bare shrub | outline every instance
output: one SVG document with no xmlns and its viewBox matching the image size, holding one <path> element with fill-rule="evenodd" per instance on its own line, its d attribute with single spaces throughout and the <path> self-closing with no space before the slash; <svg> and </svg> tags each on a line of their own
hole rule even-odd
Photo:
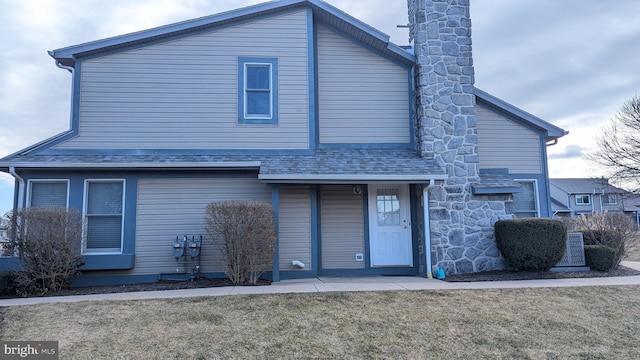
<svg viewBox="0 0 640 360">
<path fill-rule="evenodd" d="M 575 219 L 575 229 L 583 233 L 585 245 L 603 245 L 611 248 L 615 250 L 615 259 L 614 270 L 618 267 L 620 262 L 623 258 L 627 249 L 637 246 L 638 240 L 636 225 L 630 217 L 622 213 L 611 213 L 606 212 L 600 213 L 584 214 Z"/>
<path fill-rule="evenodd" d="M 82 219 L 79 211 L 75 209 L 48 207 L 46 208 L 29 208 L 16 210 L 10 216 L 9 229 L 10 245 L 22 261 L 23 269 L 15 272 L 16 289 L 18 294 L 23 296 L 34 295 L 43 295 L 49 292 L 57 291 L 70 284 L 72 276 L 79 273 L 79 268 L 82 264 L 82 257 L 80 253 L 82 230 Z"/>
<path fill-rule="evenodd" d="M 271 269 L 274 255 L 276 234 L 275 227 L 275 217 L 272 205 L 264 202 L 254 201 L 224 201 L 209 204 L 205 211 L 206 232 L 208 236 L 218 247 L 222 253 L 225 262 L 227 275 L 232 282 L 237 285 L 255 285 L 262 273 Z"/>
</svg>

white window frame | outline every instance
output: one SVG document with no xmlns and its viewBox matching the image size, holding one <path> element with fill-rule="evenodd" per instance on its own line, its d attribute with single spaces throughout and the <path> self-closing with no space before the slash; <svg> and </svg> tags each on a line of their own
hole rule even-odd
<svg viewBox="0 0 640 360">
<path fill-rule="evenodd" d="M 107 178 L 105 179 L 85 179 L 84 183 L 83 200 L 83 220 L 82 253 L 84 255 L 93 255 L 98 254 L 102 255 L 107 254 L 123 254 L 124 232 L 125 217 L 126 211 L 125 204 L 126 194 L 126 180 L 119 178 Z M 87 213 L 88 207 L 88 199 L 89 183 L 99 183 L 102 182 L 120 182 L 122 185 L 122 203 L 120 245 L 120 250 L 107 249 L 103 250 L 97 249 L 87 249 L 88 225 L 88 217 Z"/>
<path fill-rule="evenodd" d="M 273 64 L 269 63 L 251 62 L 244 62 L 244 67 L 243 76 L 244 74 L 243 82 L 244 110 L 244 119 L 267 119 L 269 120 L 273 118 Z M 258 91 L 255 89 L 249 89 L 247 85 L 247 78 L 248 68 L 253 66 L 254 67 L 267 67 L 269 70 L 269 87 L 267 91 L 265 91 L 269 93 L 269 115 L 251 114 L 248 113 L 248 96 L 251 91 Z"/>
<path fill-rule="evenodd" d="M 589 194 L 575 194 L 575 204 L 578 205 L 591 205 L 592 201 L 591 200 L 591 195 Z M 584 200 L 584 197 L 586 197 L 588 201 L 586 202 L 582 201 Z M 579 202 L 578 200 L 580 199 L 581 201 Z"/>
<path fill-rule="evenodd" d="M 538 189 L 538 181 L 535 179 L 514 179 L 514 181 L 519 182 L 524 182 L 533 183 L 534 196 L 535 206 L 536 207 L 535 212 L 535 217 L 541 217 L 540 208 L 540 203 L 539 199 L 540 197 Z M 514 210 L 514 216 L 515 214 L 515 208 Z"/>
<path fill-rule="evenodd" d="M 69 179 L 29 179 L 27 182 L 27 187 L 28 191 L 27 192 L 26 207 L 32 207 L 31 203 L 32 197 L 32 187 L 33 183 L 66 183 L 66 200 L 65 207 L 69 209 L 69 199 L 70 195 L 69 193 L 70 183 Z"/>
<path fill-rule="evenodd" d="M 617 205 L 617 195 L 615 194 L 604 194 L 603 196 L 603 200 L 606 198 L 607 202 L 603 202 L 603 205 Z M 614 201 L 612 202 L 610 202 L 612 196 Z"/>
<path fill-rule="evenodd" d="M 238 78 L 237 87 L 238 95 L 237 101 L 238 109 L 238 124 L 249 125 L 255 124 L 278 125 L 278 91 L 278 58 L 264 57 L 238 57 Z M 248 68 L 252 66 L 263 67 L 268 67 L 269 71 L 269 114 L 248 114 L 248 97 L 250 92 L 247 88 L 247 82 Z"/>
</svg>

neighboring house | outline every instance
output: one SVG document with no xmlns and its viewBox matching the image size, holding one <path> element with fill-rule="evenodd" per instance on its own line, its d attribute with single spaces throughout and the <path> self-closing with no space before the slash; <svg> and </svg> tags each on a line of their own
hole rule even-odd
<svg viewBox="0 0 640 360">
<path fill-rule="evenodd" d="M 602 178 L 569 178 L 565 179 L 550 179 L 551 189 L 552 210 L 555 217 L 575 217 L 581 214 L 588 214 L 596 212 L 623 212 L 631 217 L 638 223 L 640 215 L 640 196 L 609 184 L 608 179 Z"/>
<path fill-rule="evenodd" d="M 251 199 L 273 203 L 277 213 L 277 249 L 271 275 L 274 280 L 332 275 L 405 274 L 428 276 L 439 266 L 449 273 L 464 273 L 504 268 L 504 262 L 495 245 L 493 225 L 497 220 L 520 216 L 551 216 L 546 150 L 567 132 L 473 87 L 469 9 L 468 2 L 453 0 L 448 3 L 409 2 L 411 33 L 415 45 L 409 50 L 390 43 L 388 36 L 320 0 L 281 0 L 126 35 L 50 51 L 58 66 L 73 73 L 71 130 L 1 159 L 0 168 L 16 178 L 16 208 L 55 205 L 81 209 L 87 224 L 82 246 L 86 261 L 77 284 L 127 283 L 157 280 L 163 275 L 182 271 L 173 256 L 172 243 L 176 236 L 204 234 L 204 206 L 213 201 Z M 199 269 L 207 276 L 221 276 L 224 269 L 217 249 L 205 240 Z"/>
<path fill-rule="evenodd" d="M 8 221 L 3 218 L 0 218 L 0 257 L 4 257 L 11 256 L 12 252 L 9 244 L 8 225 Z"/>
</svg>

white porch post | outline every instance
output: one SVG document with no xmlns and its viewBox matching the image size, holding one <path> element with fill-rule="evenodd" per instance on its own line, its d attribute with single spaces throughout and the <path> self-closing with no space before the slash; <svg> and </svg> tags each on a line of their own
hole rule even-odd
<svg viewBox="0 0 640 360">
<path fill-rule="evenodd" d="M 423 186 L 423 206 L 424 228 L 425 248 L 424 250 L 426 258 L 426 273 L 428 280 L 433 278 L 432 270 L 431 247 L 430 227 L 429 214 L 429 208 L 428 191 L 429 187 L 433 185 L 433 181 L 432 179 L 428 185 Z"/>
</svg>

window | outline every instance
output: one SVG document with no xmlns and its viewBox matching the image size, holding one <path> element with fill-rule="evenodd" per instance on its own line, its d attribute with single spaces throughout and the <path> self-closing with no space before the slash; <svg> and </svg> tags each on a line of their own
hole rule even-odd
<svg viewBox="0 0 640 360">
<path fill-rule="evenodd" d="M 238 58 L 238 113 L 239 123 L 244 124 L 277 124 L 278 106 L 277 78 L 278 79 L 277 59 L 273 58 Z"/>
<path fill-rule="evenodd" d="M 124 205 L 124 180 L 87 180 L 85 183 L 85 201 L 84 212 L 86 221 L 85 236 L 85 241 L 83 249 L 85 253 L 122 253 L 122 238 Z"/>
<path fill-rule="evenodd" d="M 514 197 L 513 201 L 514 207 L 514 214 L 516 218 L 535 217 L 539 217 L 539 211 L 537 189 L 537 182 L 534 180 L 514 180 L 522 184 L 522 192 L 514 193 Z"/>
<path fill-rule="evenodd" d="M 379 226 L 390 225 L 400 225 L 400 208 L 399 189 L 395 188 L 382 188 L 377 190 L 376 203 L 377 201 L 377 217 Z"/>
<path fill-rule="evenodd" d="M 587 194 L 579 194 L 575 195 L 575 201 L 576 205 L 587 205 L 591 204 L 591 196 Z"/>
<path fill-rule="evenodd" d="M 613 205 L 617 204 L 617 196 L 614 194 L 605 194 L 602 196 L 602 200 L 603 204 L 609 205 Z"/>
<path fill-rule="evenodd" d="M 29 180 L 29 192 L 28 207 L 68 207 L 68 180 Z"/>
</svg>

